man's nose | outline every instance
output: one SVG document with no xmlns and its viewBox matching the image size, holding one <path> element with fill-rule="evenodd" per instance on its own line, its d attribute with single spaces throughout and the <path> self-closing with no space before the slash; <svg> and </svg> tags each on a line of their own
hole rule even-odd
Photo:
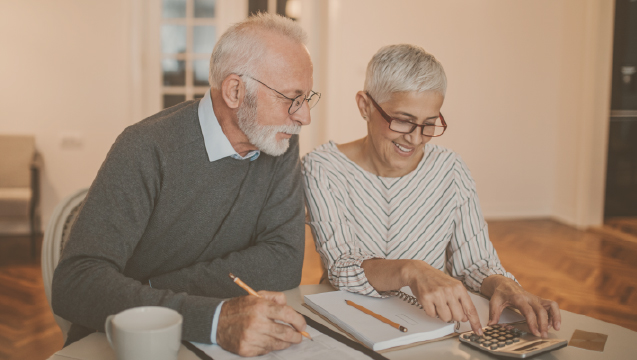
<svg viewBox="0 0 637 360">
<path fill-rule="evenodd" d="M 311 117 L 309 104 L 305 100 L 303 104 L 296 112 L 290 116 L 291 119 L 301 125 L 309 125 L 311 122 Z"/>
</svg>

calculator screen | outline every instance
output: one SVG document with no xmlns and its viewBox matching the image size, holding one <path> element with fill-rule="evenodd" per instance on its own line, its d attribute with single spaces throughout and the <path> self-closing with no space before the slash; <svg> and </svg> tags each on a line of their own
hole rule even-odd
<svg viewBox="0 0 637 360">
<path fill-rule="evenodd" d="M 535 346 L 543 344 L 549 342 L 547 341 L 537 341 L 517 349 L 513 350 L 514 351 L 521 351 L 532 350 L 530 349 L 535 347 Z"/>
</svg>

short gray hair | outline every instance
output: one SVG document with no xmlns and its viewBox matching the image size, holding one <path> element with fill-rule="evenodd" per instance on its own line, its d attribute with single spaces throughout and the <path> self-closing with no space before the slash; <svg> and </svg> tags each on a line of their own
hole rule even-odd
<svg viewBox="0 0 637 360">
<path fill-rule="evenodd" d="M 371 59 L 367 68 L 364 89 L 379 103 L 389 100 L 392 93 L 401 92 L 422 92 L 430 90 L 438 92 L 444 97 L 446 92 L 446 76 L 442 66 L 433 55 L 428 53 L 421 47 L 408 44 L 399 44 L 382 47 Z"/>
<path fill-rule="evenodd" d="M 267 49 L 259 34 L 268 31 L 284 36 L 295 42 L 302 44 L 306 43 L 307 36 L 303 29 L 294 21 L 279 15 L 261 12 L 233 25 L 220 37 L 213 50 L 210 62 L 209 81 L 213 88 L 220 89 L 223 81 L 229 74 L 248 75 L 257 76 L 253 73 L 259 61 L 265 54 Z"/>
</svg>

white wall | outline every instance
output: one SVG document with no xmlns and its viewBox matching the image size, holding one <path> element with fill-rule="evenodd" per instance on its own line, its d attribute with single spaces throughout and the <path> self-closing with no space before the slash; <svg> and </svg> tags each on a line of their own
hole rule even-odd
<svg viewBox="0 0 637 360">
<path fill-rule="evenodd" d="M 435 55 L 444 65 L 450 83 L 442 111 L 450 123 L 448 133 L 435 141 L 460 153 L 468 164 L 476 180 L 485 215 L 490 218 L 552 216 L 581 227 L 601 222 L 605 166 L 613 9 L 613 0 L 545 0 L 523 1 L 497 0 L 303 0 L 302 24 L 310 33 L 309 47 L 315 62 L 315 89 L 324 93 L 320 104 L 313 112 L 313 124 L 301 134 L 303 153 L 330 139 L 343 143 L 364 136 L 366 129 L 355 107 L 354 94 L 362 88 L 366 63 L 381 45 L 406 42 L 420 45 Z M 57 201 L 79 188 L 89 186 L 114 139 L 126 126 L 137 121 L 158 104 L 139 94 L 157 81 L 143 76 L 153 58 L 138 49 L 158 41 L 140 36 L 148 24 L 140 24 L 149 4 L 141 0 L 86 1 L 80 0 L 2 0 L 0 10 L 0 133 L 35 134 L 37 145 L 44 157 L 43 210 L 45 224 Z M 61 146 L 63 137 L 79 137 L 79 146 Z M 224 14 L 239 9 L 225 5 Z"/>
<path fill-rule="evenodd" d="M 124 127 L 133 122 L 130 115 L 130 55 L 129 2 L 125 0 L 97 1 L 69 0 L 0 0 L 0 50 L 0 132 L 12 134 L 35 134 L 37 147 L 43 156 L 45 165 L 42 181 L 42 203 L 44 226 L 57 202 L 77 189 L 90 185 L 110 146 Z M 64 147 L 62 141 L 64 137 L 70 137 L 71 143 Z"/>
<path fill-rule="evenodd" d="M 367 61 L 381 46 L 398 43 L 412 43 L 424 47 L 442 62 L 448 76 L 448 91 L 442 110 L 449 124 L 447 134 L 433 141 L 457 151 L 468 164 L 476 181 L 485 216 L 492 218 L 535 217 L 556 217 L 571 224 L 584 226 L 601 223 L 602 217 L 606 140 L 604 129 L 607 125 L 609 87 L 602 86 L 610 77 L 613 7 L 611 0 L 540 0 L 530 1 L 484 0 L 479 1 L 461 0 L 328 0 L 329 21 L 323 32 L 327 34 L 327 78 L 322 107 L 327 107 L 321 120 L 325 137 L 315 145 L 331 138 L 340 144 L 365 136 L 366 129 L 355 105 L 354 94 L 362 89 Z M 597 144 L 594 152 L 587 152 L 581 143 L 588 143 L 594 139 Z M 588 112 L 597 116 L 586 121 L 581 117 Z M 578 215 L 585 203 L 589 214 Z M 574 135 L 573 128 L 585 127 Z"/>
</svg>

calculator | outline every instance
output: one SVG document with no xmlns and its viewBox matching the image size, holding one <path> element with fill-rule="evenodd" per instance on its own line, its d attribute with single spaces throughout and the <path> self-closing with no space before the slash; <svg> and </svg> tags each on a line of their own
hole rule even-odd
<svg viewBox="0 0 637 360">
<path fill-rule="evenodd" d="M 471 331 L 460 334 L 459 338 L 461 342 L 498 356 L 512 357 L 517 358 L 528 358 L 538 354 L 555 350 L 566 346 L 568 342 L 563 339 L 545 339 L 537 337 L 530 333 L 510 325 L 493 325 L 483 328 L 483 336 L 480 336 Z"/>
</svg>

